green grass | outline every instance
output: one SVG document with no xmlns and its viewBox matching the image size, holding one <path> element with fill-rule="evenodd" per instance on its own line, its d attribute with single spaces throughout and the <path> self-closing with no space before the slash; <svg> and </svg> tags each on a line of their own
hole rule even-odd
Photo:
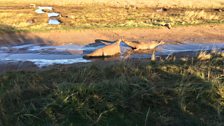
<svg viewBox="0 0 224 126">
<path fill-rule="evenodd" d="M 126 125 L 135 126 L 150 125 L 175 126 L 184 125 L 199 126 L 197 125 L 219 126 L 224 125 L 224 89 L 223 66 L 223 57 L 214 57 L 212 60 L 200 62 L 198 61 L 190 61 L 186 62 L 178 61 L 161 61 L 156 63 L 147 61 L 137 61 L 101 62 L 73 65 L 65 67 L 58 67 L 47 71 L 31 72 L 22 72 L 7 73 L 0 75 L 0 125 L 13 125 L 22 126 L 27 125 L 46 126 L 51 125 L 80 126 L 84 125 L 115 126 L 122 126 Z"/>
</svg>

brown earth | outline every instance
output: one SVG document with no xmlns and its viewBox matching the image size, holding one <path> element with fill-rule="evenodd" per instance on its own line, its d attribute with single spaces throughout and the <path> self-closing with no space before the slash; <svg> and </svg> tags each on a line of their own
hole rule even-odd
<svg viewBox="0 0 224 126">
<path fill-rule="evenodd" d="M 192 26 L 178 27 L 170 29 L 165 28 L 155 29 L 139 28 L 133 29 L 125 29 L 115 30 L 109 29 L 83 30 L 59 31 L 43 32 L 37 33 L 39 32 L 27 33 L 9 33 L 0 35 L 0 43 L 5 45 L 23 43 L 28 43 L 26 42 L 35 43 L 39 43 L 57 45 L 67 44 L 71 43 L 76 44 L 80 44 L 82 45 L 92 43 L 96 39 L 114 40 L 118 39 L 122 37 L 128 40 L 143 41 L 158 40 L 162 40 L 168 42 L 224 42 L 224 25 L 217 25 L 214 24 L 210 25 L 204 25 Z"/>
</svg>

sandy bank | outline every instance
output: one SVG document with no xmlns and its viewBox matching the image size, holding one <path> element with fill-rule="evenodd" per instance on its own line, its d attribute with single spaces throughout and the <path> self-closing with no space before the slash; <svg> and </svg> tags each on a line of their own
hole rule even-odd
<svg viewBox="0 0 224 126">
<path fill-rule="evenodd" d="M 59 45 L 66 44 L 70 43 L 81 44 L 81 45 L 90 43 L 97 39 L 115 40 L 122 37 L 129 40 L 147 41 L 154 40 L 161 40 L 169 42 L 187 42 L 185 41 L 192 42 L 224 42 L 224 25 L 203 25 L 199 26 L 190 26 L 180 27 L 169 29 L 165 28 L 155 29 L 139 28 L 133 29 L 107 30 L 98 29 L 96 30 L 87 30 L 57 31 L 45 32 L 23 33 L 0 34 L 0 43 L 5 45 L 6 44 L 13 44 L 28 43 L 26 42 L 33 43 L 41 43 L 53 45 Z"/>
</svg>

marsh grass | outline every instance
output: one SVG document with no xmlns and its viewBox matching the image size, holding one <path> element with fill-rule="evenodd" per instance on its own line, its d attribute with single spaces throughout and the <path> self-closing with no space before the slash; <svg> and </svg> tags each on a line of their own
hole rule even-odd
<svg viewBox="0 0 224 126">
<path fill-rule="evenodd" d="M 141 125 L 204 125 L 215 126 L 224 124 L 224 99 L 223 58 L 218 55 L 206 61 L 199 61 L 195 60 L 193 63 L 190 61 L 171 61 L 152 62 L 145 60 L 110 62 L 101 62 L 73 65 L 65 67 L 58 67 L 47 71 L 31 72 L 21 72 L 7 73 L 0 76 L 0 125 L 78 125 L 121 125 L 119 126 L 128 125 L 132 126 Z"/>
</svg>

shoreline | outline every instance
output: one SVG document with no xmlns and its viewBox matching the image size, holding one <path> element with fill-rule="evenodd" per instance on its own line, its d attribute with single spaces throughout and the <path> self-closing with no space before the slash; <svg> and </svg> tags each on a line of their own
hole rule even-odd
<svg viewBox="0 0 224 126">
<path fill-rule="evenodd" d="M 85 45 L 93 42 L 97 39 L 114 40 L 122 38 L 132 41 L 142 41 L 161 40 L 172 43 L 175 42 L 224 42 L 224 28 L 224 24 L 210 24 L 206 25 L 188 26 L 177 27 L 170 29 L 165 28 L 165 27 L 157 29 L 143 28 L 120 29 L 90 29 L 78 30 L 60 31 L 38 32 L 32 32 L 10 33 L 5 33 L 0 35 L 0 45 L 10 45 L 28 43 L 46 44 L 51 45 L 75 44 Z"/>
</svg>

